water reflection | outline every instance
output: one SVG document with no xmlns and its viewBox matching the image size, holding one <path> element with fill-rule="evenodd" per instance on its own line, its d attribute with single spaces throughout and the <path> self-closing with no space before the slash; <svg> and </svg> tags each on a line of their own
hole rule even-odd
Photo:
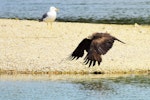
<svg viewBox="0 0 150 100">
<path fill-rule="evenodd" d="M 41 76 L 25 75 L 15 75 L 17 76 L 11 75 L 0 75 L 0 100 L 34 100 L 32 99 L 41 100 L 80 100 L 84 99 L 89 100 L 149 100 L 150 95 L 150 79 L 149 75 L 125 75 L 120 76 L 106 75 L 105 76 L 101 75 L 49 75 L 51 76 L 45 75 Z"/>
<path fill-rule="evenodd" d="M 103 92 L 106 91 L 111 91 L 112 93 L 113 89 L 113 86 L 112 88 L 110 84 L 112 83 L 112 82 L 108 80 L 107 81 L 103 79 L 96 79 L 92 80 L 85 80 L 87 81 L 83 80 L 85 81 L 78 81 L 73 83 L 78 84 L 80 85 L 80 89 L 85 90 L 90 90 L 103 91 Z"/>
<path fill-rule="evenodd" d="M 114 88 L 115 84 L 122 84 L 127 85 L 127 84 L 136 86 L 149 87 L 150 87 L 150 76 L 148 75 L 130 75 L 126 76 L 114 77 L 102 78 L 98 77 L 95 79 L 96 78 L 92 79 L 88 79 L 90 80 L 85 79 L 73 81 L 73 83 L 82 85 L 80 87 L 80 89 L 87 90 L 105 91 L 109 91 L 114 92 L 115 90 Z"/>
<path fill-rule="evenodd" d="M 99 78 L 86 80 L 81 80 L 73 83 L 79 84 L 81 84 L 80 85 L 79 89 L 87 91 L 97 91 L 98 95 L 100 95 L 101 100 L 110 100 L 114 99 L 123 100 L 134 100 L 132 99 L 139 100 L 149 100 L 150 95 L 150 79 L 149 75 L 129 75 L 125 76 L 115 77 Z"/>
<path fill-rule="evenodd" d="M 127 77 L 122 77 L 112 78 L 108 79 L 111 80 L 116 83 L 127 84 L 129 84 L 139 86 L 144 86 L 145 87 L 150 86 L 150 75 L 131 75 Z"/>
</svg>

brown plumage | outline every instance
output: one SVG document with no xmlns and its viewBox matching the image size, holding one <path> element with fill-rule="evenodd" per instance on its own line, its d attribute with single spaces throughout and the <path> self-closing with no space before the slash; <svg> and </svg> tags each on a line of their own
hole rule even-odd
<svg viewBox="0 0 150 100">
<path fill-rule="evenodd" d="M 71 55 L 73 61 L 73 59 L 78 59 L 79 57 L 83 57 L 84 53 L 84 50 L 88 51 L 87 52 L 87 54 L 85 58 L 84 57 L 85 62 L 83 63 L 88 64 L 89 64 L 89 68 L 92 64 L 93 67 L 96 63 L 97 61 L 99 66 L 102 60 L 101 55 L 103 55 L 107 53 L 110 48 L 112 48 L 114 41 L 115 40 L 119 41 L 120 42 L 125 44 L 125 43 L 115 37 L 110 35 L 111 34 L 105 33 L 94 33 L 93 35 L 89 37 L 89 39 L 87 38 L 83 39 L 77 47 L 73 52 Z"/>
</svg>

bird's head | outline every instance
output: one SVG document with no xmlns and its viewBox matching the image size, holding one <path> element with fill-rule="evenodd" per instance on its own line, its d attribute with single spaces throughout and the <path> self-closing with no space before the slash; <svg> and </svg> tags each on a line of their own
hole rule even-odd
<svg viewBox="0 0 150 100">
<path fill-rule="evenodd" d="M 58 12 L 59 10 L 59 9 L 53 6 L 51 8 L 50 6 L 50 11 L 54 11 Z"/>
</svg>

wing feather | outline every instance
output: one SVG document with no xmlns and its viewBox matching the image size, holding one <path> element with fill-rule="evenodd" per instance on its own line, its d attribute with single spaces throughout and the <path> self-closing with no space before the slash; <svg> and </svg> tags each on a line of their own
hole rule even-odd
<svg viewBox="0 0 150 100">
<path fill-rule="evenodd" d="M 45 15 L 44 13 L 41 19 L 39 19 L 40 23 L 42 21 L 48 16 L 46 12 Z"/>
<path fill-rule="evenodd" d="M 83 56 L 84 54 L 84 50 L 88 51 L 90 47 L 91 41 L 91 40 L 85 38 L 85 40 L 84 38 L 73 52 L 71 55 L 72 59 L 76 59 L 74 58 L 78 59 L 78 58 Z"/>
<path fill-rule="evenodd" d="M 115 39 L 112 37 L 103 37 L 102 39 L 100 38 L 94 41 L 96 41 L 96 42 L 92 44 L 95 45 L 95 48 L 98 54 L 103 55 L 107 53 L 112 47 Z"/>
<path fill-rule="evenodd" d="M 89 68 L 92 64 L 93 67 L 96 63 L 97 61 L 99 66 L 100 64 L 100 63 L 102 60 L 101 56 L 98 54 L 94 48 L 90 48 L 90 49 L 84 60 L 85 60 L 85 64 L 88 64 L 89 62 Z"/>
<path fill-rule="evenodd" d="M 89 68 L 92 64 L 94 66 L 96 63 L 97 61 L 99 66 L 102 60 L 101 55 L 103 55 L 107 53 L 110 48 L 112 48 L 114 42 L 114 38 L 112 37 L 106 36 L 108 37 L 103 37 L 95 39 L 91 42 L 91 45 L 87 55 L 85 58 L 85 62 L 87 62 L 84 64 L 89 64 Z"/>
</svg>

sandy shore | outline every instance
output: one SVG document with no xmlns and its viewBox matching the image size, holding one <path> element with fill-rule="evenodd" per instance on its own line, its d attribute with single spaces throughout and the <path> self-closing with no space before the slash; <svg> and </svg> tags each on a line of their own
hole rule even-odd
<svg viewBox="0 0 150 100">
<path fill-rule="evenodd" d="M 150 25 L 124 25 L 102 24 L 96 24 L 60 22 L 55 22 L 53 25 L 53 29 L 48 29 L 45 22 L 40 22 L 36 21 L 20 20 L 4 19 L 0 19 L 0 72 L 3 73 L 15 72 L 30 73 L 52 73 L 50 72 L 57 73 L 86 73 L 90 72 L 99 71 L 106 73 L 140 73 L 144 72 L 145 73 L 150 71 L 150 52 L 149 54 L 150 48 Z M 100 66 L 91 67 L 91 68 L 83 64 L 83 57 L 78 60 L 71 61 L 67 59 L 72 52 L 76 47 L 80 41 L 84 38 L 88 36 L 94 32 L 107 32 L 115 36 L 126 43 L 125 45 L 118 42 L 115 42 L 113 47 L 107 54 L 102 57 L 103 61 Z"/>
</svg>

